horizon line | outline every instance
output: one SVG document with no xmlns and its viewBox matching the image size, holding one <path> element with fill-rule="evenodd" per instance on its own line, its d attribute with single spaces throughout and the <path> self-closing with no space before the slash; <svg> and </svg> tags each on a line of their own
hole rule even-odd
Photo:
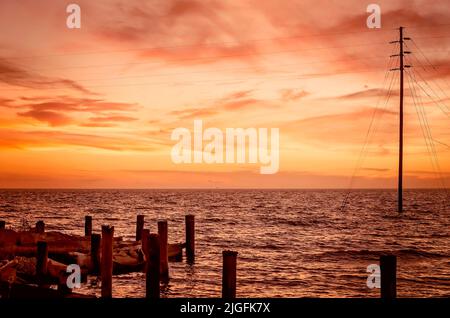
<svg viewBox="0 0 450 318">
<path fill-rule="evenodd" d="M 211 188 L 203 187 L 191 187 L 187 188 L 179 187 L 181 188 L 174 187 L 160 188 L 156 187 L 152 188 L 135 188 L 105 187 L 92 188 L 74 187 L 54 187 L 56 188 L 48 187 L 18 187 L 6 188 L 0 187 L 0 191 L 5 190 L 346 190 L 350 191 L 355 190 L 399 190 L 394 187 L 389 187 L 379 188 L 375 187 L 345 188 L 318 188 L 310 187 L 312 188 L 290 187 L 269 188 L 233 187 L 222 187 L 224 188 L 216 187 Z M 403 190 L 447 190 L 447 188 L 437 187 L 408 187 Z"/>
</svg>

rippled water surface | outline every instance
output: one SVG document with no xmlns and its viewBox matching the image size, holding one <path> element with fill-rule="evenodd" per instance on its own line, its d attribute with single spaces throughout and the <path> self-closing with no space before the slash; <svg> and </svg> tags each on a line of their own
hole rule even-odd
<svg viewBox="0 0 450 318">
<path fill-rule="evenodd" d="M 366 288 L 367 265 L 377 263 L 380 253 L 391 252 L 398 256 L 398 297 L 450 297 L 450 203 L 444 193 L 433 190 L 410 190 L 405 193 L 405 212 L 400 215 L 396 212 L 396 192 L 389 190 L 361 190 L 352 192 L 346 210 L 339 210 L 346 191 L 334 190 L 0 190 L 0 219 L 7 220 L 8 226 L 19 227 L 25 221 L 32 225 L 38 218 L 45 221 L 47 229 L 83 235 L 85 214 L 94 216 L 94 231 L 98 233 L 102 224 L 115 225 L 115 234 L 131 240 L 134 236 L 136 214 L 144 214 L 151 231 L 156 231 L 156 221 L 163 218 L 169 220 L 169 242 L 184 242 L 184 214 L 196 214 L 196 263 L 192 266 L 185 263 L 170 263 L 171 282 L 164 290 L 165 297 L 220 297 L 222 249 L 238 250 L 238 296 L 245 297 L 379 297 L 379 290 Z M 142 272 L 113 277 L 113 293 L 115 297 L 143 297 L 145 293 L 145 280 Z M 82 292 L 99 294 L 99 287 L 93 278 Z"/>
</svg>

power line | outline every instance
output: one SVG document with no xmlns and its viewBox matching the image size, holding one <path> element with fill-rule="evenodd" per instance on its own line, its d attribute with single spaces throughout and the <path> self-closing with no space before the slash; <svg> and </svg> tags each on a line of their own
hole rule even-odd
<svg viewBox="0 0 450 318">
<path fill-rule="evenodd" d="M 437 98 L 436 103 L 439 103 L 441 106 L 440 102 L 441 98 L 436 94 L 434 90 L 430 85 L 422 76 L 419 72 L 415 72 L 414 70 L 414 74 L 418 74 L 417 75 L 420 79 L 430 90 Z M 441 109 L 448 117 L 450 111 L 447 106 L 448 105 L 442 104 L 443 108 L 447 109 L 445 110 L 441 108 Z"/>
<path fill-rule="evenodd" d="M 423 123 L 424 121 L 425 126 L 430 145 L 430 148 L 434 157 L 434 159 L 436 163 L 436 167 L 440 172 L 440 167 L 439 165 L 438 158 L 436 150 L 434 146 L 434 138 L 432 137 L 431 130 L 430 126 L 428 122 L 426 111 L 421 98 L 420 95 L 416 95 L 419 102 L 419 109 L 421 110 L 423 118 Z M 416 78 L 414 70 L 409 74 L 414 83 L 414 85 L 415 85 L 419 84 Z"/>
<path fill-rule="evenodd" d="M 344 197 L 341 207 L 340 212 L 344 211 L 350 196 L 350 191 L 353 187 L 354 182 L 355 178 L 361 167 L 366 157 L 366 148 L 371 138 L 371 133 L 379 106 L 383 95 L 380 95 L 377 101 L 376 106 L 372 114 L 368 129 L 366 133 L 362 148 L 361 148 L 356 165 L 350 180 L 348 191 Z M 385 109 L 389 101 L 391 95 L 393 82 L 394 78 L 394 73 L 388 71 L 392 68 L 393 63 L 392 54 L 395 47 L 392 50 L 390 57 L 388 61 L 383 81 L 382 88 L 383 92 L 387 81 L 389 74 L 392 74 L 388 90 L 386 102 L 383 109 Z"/>
<path fill-rule="evenodd" d="M 427 144 L 427 149 L 429 152 L 433 167 L 436 171 L 436 175 L 440 180 L 442 184 L 442 189 L 446 192 L 446 186 L 440 166 L 438 158 L 436 149 L 434 144 L 434 140 L 432 136 L 431 129 L 427 117 L 426 111 L 421 100 L 420 95 L 417 95 L 414 87 L 413 94 L 413 98 L 419 118 L 419 120 L 424 136 L 424 138 Z M 418 84 L 417 80 L 413 72 L 407 72 L 407 73 L 412 81 L 414 82 L 414 86 Z M 416 104 L 416 98 L 418 102 Z"/>
<path fill-rule="evenodd" d="M 393 29 L 379 29 L 379 30 L 339 32 L 329 33 L 322 33 L 307 35 L 296 35 L 280 37 L 265 38 L 244 40 L 245 41 L 225 41 L 221 42 L 199 43 L 172 45 L 155 46 L 147 47 L 114 50 L 92 51 L 81 51 L 57 54 L 39 55 L 17 56 L 4 57 L 7 59 L 13 60 L 22 59 L 47 58 L 59 57 L 66 56 L 87 55 L 103 54 L 120 53 L 159 50 L 187 48 L 214 47 L 224 48 L 236 46 L 241 46 L 247 44 L 261 42 L 279 41 L 286 40 L 304 38 L 312 38 L 333 36 L 382 32 L 392 32 Z M 418 37 L 417 38 L 422 39 L 446 37 L 449 35 L 438 35 L 434 36 Z M 419 26 L 413 26 L 407 28 L 422 28 Z M 450 26 L 450 25 L 442 24 L 438 26 Z M 433 28 L 424 26 L 423 28 Z"/>
<path fill-rule="evenodd" d="M 434 90 L 425 78 L 418 72 L 414 71 L 414 74 L 418 74 L 417 75 L 420 79 L 430 90 L 437 98 L 437 100 L 435 101 L 433 100 L 431 101 L 437 103 L 439 107 L 445 115 L 449 116 L 449 111 L 450 111 L 447 106 L 443 103 L 442 102 L 443 109 L 441 106 L 442 99 Z M 423 67 L 421 68 L 425 69 L 423 65 L 421 65 L 417 58 L 412 54 L 411 55 L 419 62 L 418 66 Z M 441 87 L 441 92 L 444 94 L 444 98 L 449 98 Z M 435 83 L 436 85 L 438 84 L 436 83 Z M 439 87 L 440 89 L 440 86 L 438 86 Z"/>
<path fill-rule="evenodd" d="M 416 29 L 419 28 L 431 28 L 435 29 L 433 28 L 438 27 L 444 26 L 442 27 L 449 26 L 450 26 L 450 24 L 434 24 L 431 26 L 417 26 L 419 25 L 413 26 L 415 25 L 409 26 L 404 27 L 408 29 L 414 28 Z"/>
<path fill-rule="evenodd" d="M 412 42 L 417 49 L 421 55 L 432 69 L 434 70 L 436 74 L 438 74 L 438 70 L 435 64 L 434 66 L 429 59 L 424 53 L 423 51 L 417 43 L 412 38 Z M 443 78 L 448 88 L 450 88 L 450 86 L 448 82 L 447 82 L 445 78 Z M 444 92 L 442 88 L 438 85 L 437 85 L 444 94 L 444 95 L 448 97 Z M 417 56 L 416 59 L 418 60 Z"/>
<path fill-rule="evenodd" d="M 434 174 L 435 172 L 435 164 L 432 155 L 431 147 L 428 139 L 426 130 L 425 129 L 423 114 L 419 111 L 419 103 L 417 99 L 419 98 L 418 94 L 416 92 L 416 86 L 411 83 L 412 81 L 412 77 L 409 71 L 407 71 L 407 75 L 409 76 L 410 80 L 408 83 L 410 89 L 413 102 L 419 121 L 419 125 L 421 129 L 422 133 L 425 143 L 427 151 Z"/>
<path fill-rule="evenodd" d="M 437 170 L 436 171 L 436 175 L 440 180 L 442 184 L 442 187 L 448 197 L 447 189 L 440 166 L 438 157 L 435 145 L 437 143 L 447 146 L 445 143 L 440 142 L 433 138 L 427 116 L 425 108 L 423 105 L 422 100 L 418 93 L 417 95 L 416 86 L 420 88 L 432 101 L 434 101 L 433 97 L 430 95 L 433 94 L 439 99 L 439 97 L 428 83 L 420 74 L 413 69 L 407 73 L 412 81 L 414 82 L 413 87 L 411 91 L 416 111 L 419 117 L 419 120 L 430 157 L 433 169 Z M 431 94 L 425 90 L 425 88 L 420 85 L 418 79 L 417 81 L 416 75 L 418 75 L 431 91 Z M 420 47 L 416 43 L 415 45 L 429 64 L 431 65 L 430 61 L 427 58 L 421 51 Z M 440 107 L 439 103 L 436 103 L 443 112 L 448 116 L 448 113 Z"/>
<path fill-rule="evenodd" d="M 433 141 L 444 146 L 448 148 L 450 148 L 450 145 L 447 144 L 443 142 L 439 141 L 435 139 L 433 139 Z"/>
<path fill-rule="evenodd" d="M 436 104 L 447 117 L 450 117 L 450 114 L 444 109 L 442 107 L 439 102 L 434 99 L 424 88 L 423 86 L 419 84 L 417 80 L 416 81 L 416 85 L 428 96 L 432 102 Z M 415 75 L 415 72 L 414 73 Z"/>
<path fill-rule="evenodd" d="M 213 73 L 236 71 L 254 70 L 256 67 L 243 67 L 239 68 L 226 68 L 211 70 L 202 71 L 184 72 L 180 72 L 161 74 L 154 74 L 138 75 L 128 76 L 106 77 L 95 78 L 79 79 L 71 79 L 74 81 L 79 82 L 92 81 L 113 80 L 118 79 L 141 78 L 164 77 L 195 74 Z M 356 58 L 352 59 L 346 58 L 347 59 L 326 60 L 311 62 L 294 63 L 273 65 L 270 66 L 283 67 L 288 67 L 305 65 L 320 64 L 332 63 L 349 61 L 360 60 L 363 58 Z M 364 59 L 373 59 L 371 60 L 385 59 L 385 57 L 370 57 Z"/>
<path fill-rule="evenodd" d="M 54 57 L 67 56 L 80 55 L 103 54 L 120 53 L 140 51 L 146 51 L 168 49 L 172 49 L 198 47 L 217 47 L 222 48 L 235 45 L 241 45 L 258 42 L 274 41 L 304 38 L 312 38 L 332 36 L 343 35 L 367 33 L 373 33 L 374 30 L 369 31 L 365 30 L 363 31 L 335 32 L 333 33 L 322 33 L 311 35 L 297 35 L 281 37 L 266 38 L 245 40 L 246 41 L 238 41 L 202 43 L 182 44 L 178 45 L 146 47 L 138 48 L 115 50 L 93 51 L 80 51 L 71 53 L 67 53 L 46 55 L 15 56 L 7 57 L 7 59 L 28 59 L 33 58 Z M 377 30 L 374 32 L 390 32 L 393 30 L 385 29 Z"/>
<path fill-rule="evenodd" d="M 379 72 L 379 70 L 362 70 L 358 71 L 331 72 L 318 74 L 298 74 L 275 76 L 262 76 L 246 78 L 236 78 L 228 80 L 219 79 L 218 82 L 212 79 L 194 81 L 182 82 L 163 82 L 135 83 L 125 84 L 95 85 L 89 86 L 89 89 L 93 88 L 114 87 L 133 87 L 138 86 L 161 85 L 176 85 L 185 84 L 183 85 L 209 82 L 207 83 L 213 82 L 217 84 L 225 84 L 231 81 L 241 81 L 259 79 L 272 78 L 289 79 L 293 80 L 300 79 L 307 79 L 312 78 L 333 76 L 349 74 L 354 74 L 375 72 Z M 31 89 L 36 89 L 36 87 L 48 85 L 45 83 L 43 84 L 37 84 L 33 87 L 11 88 L 1 88 L 0 91 L 21 91 Z M 46 87 L 46 89 L 67 89 L 67 87 L 54 87 Z"/>
<path fill-rule="evenodd" d="M 422 39 L 437 38 L 446 38 L 450 37 L 450 35 L 438 35 L 434 36 L 429 36 L 417 37 L 414 38 L 418 39 Z"/>
<path fill-rule="evenodd" d="M 391 57 L 398 56 L 400 61 L 399 67 L 391 69 L 391 71 L 400 70 L 400 113 L 399 136 L 399 161 L 398 184 L 398 211 L 403 212 L 403 109 L 404 105 L 403 100 L 403 86 L 404 82 L 403 77 L 404 70 L 411 67 L 411 65 L 404 65 L 404 56 L 412 53 L 409 51 L 405 51 L 404 48 L 405 41 L 411 39 L 408 37 L 404 37 L 404 27 L 399 27 L 399 40 L 390 42 L 391 43 L 398 43 L 400 46 L 399 54 L 391 55 Z M 411 74 L 415 74 L 414 70 L 411 72 L 406 72 L 415 83 L 413 87 L 411 86 L 411 82 L 408 81 L 421 128 L 423 133 L 428 152 L 429 152 L 433 168 L 435 167 L 441 177 L 442 177 L 439 162 L 426 112 L 422 104 L 420 96 L 416 94 L 416 85 L 419 87 L 431 98 L 430 94 L 426 91 Z M 370 135 L 371 130 L 375 116 L 375 110 L 366 135 L 365 141 L 362 148 L 353 174 L 350 181 L 350 189 L 353 185 L 354 178 L 365 157 L 365 149 L 367 144 L 367 140 Z M 344 198 L 341 208 L 341 212 L 344 209 L 349 197 L 350 193 L 349 191 Z M 386 104 L 388 103 L 392 88 L 392 80 L 395 76 L 392 76 L 390 86 L 388 92 L 388 97 L 386 100 Z M 425 84 L 430 88 L 433 94 L 436 94 L 427 81 L 423 79 Z M 443 188 L 446 189 L 443 178 L 439 179 L 443 182 Z M 376 110 L 379 109 L 377 105 Z"/>
<path fill-rule="evenodd" d="M 416 73 L 417 75 L 427 87 L 431 90 L 432 94 L 436 95 L 437 99 L 438 100 L 434 100 L 434 98 L 416 81 L 417 82 L 417 86 L 429 97 L 431 101 L 437 105 L 446 116 L 450 117 L 450 116 L 447 105 L 443 104 L 443 108 L 440 103 L 440 98 L 438 94 L 436 94 L 434 90 L 424 77 L 423 77 L 417 72 L 413 69 L 412 71 L 414 76 Z M 421 51 L 420 47 L 411 39 L 411 40 L 415 45 L 416 47 L 426 60 L 429 65 L 432 65 L 430 61 L 428 59 Z M 411 54 L 419 63 L 419 67 L 420 66 L 425 69 L 425 68 L 420 62 L 415 55 Z M 441 90 L 444 95 L 447 96 L 443 89 L 438 86 Z M 434 68 L 436 72 L 438 70 L 437 69 L 433 67 Z M 408 52 L 411 53 L 413 52 Z"/>
<path fill-rule="evenodd" d="M 431 72 L 426 66 L 422 64 L 420 60 L 417 58 L 415 54 L 411 54 L 411 55 L 417 63 L 414 64 L 418 66 L 421 68 L 426 72 L 428 73 Z M 431 78 L 431 80 L 441 92 L 444 96 L 444 98 L 449 99 L 450 99 L 447 94 L 441 86 L 435 81 Z M 418 73 L 421 79 L 423 79 L 423 81 L 425 81 L 422 76 Z M 438 98 L 440 98 L 439 95 Z"/>
<path fill-rule="evenodd" d="M 164 60 L 165 64 L 162 64 L 163 67 L 173 62 L 202 61 L 206 61 L 213 60 L 220 58 L 227 58 L 249 56 L 272 55 L 301 52 L 305 51 L 334 49 L 338 48 L 359 47 L 384 45 L 386 43 L 363 43 L 365 44 L 350 45 L 338 46 L 322 47 L 308 48 L 288 50 L 283 50 L 271 52 L 254 52 L 242 54 L 217 55 L 213 56 L 203 57 L 188 58 L 172 59 L 168 59 Z M 80 65 L 64 67 L 54 68 L 38 69 L 32 70 L 37 72 L 42 71 L 53 70 L 70 69 L 93 68 L 119 66 L 146 65 L 156 63 L 153 61 L 149 62 L 134 62 L 128 63 L 106 64 Z M 10 73 L 23 72 L 23 70 L 11 70 L 13 71 L 0 72 L 0 74 Z"/>
</svg>

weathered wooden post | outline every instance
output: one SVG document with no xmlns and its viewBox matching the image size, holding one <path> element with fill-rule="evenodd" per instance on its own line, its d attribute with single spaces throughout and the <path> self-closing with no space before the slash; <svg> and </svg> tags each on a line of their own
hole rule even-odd
<svg viewBox="0 0 450 318">
<path fill-rule="evenodd" d="M 237 274 L 236 276 L 237 258 L 237 252 L 233 251 L 223 251 L 223 264 L 222 287 L 222 298 L 229 299 L 236 298 L 236 282 Z"/>
<path fill-rule="evenodd" d="M 101 247 L 102 245 L 101 264 L 101 298 L 112 298 L 112 284 L 113 262 L 113 246 L 114 226 L 107 226 L 103 225 L 102 228 Z"/>
<path fill-rule="evenodd" d="M 40 220 L 36 222 L 35 231 L 37 233 L 41 234 L 45 232 L 45 225 L 44 221 Z"/>
<path fill-rule="evenodd" d="M 392 255 L 381 255 L 380 258 L 380 263 L 381 285 L 381 298 L 387 299 L 391 299 L 396 298 L 396 269 L 397 261 L 396 256 Z"/>
<path fill-rule="evenodd" d="M 165 220 L 161 221 L 158 221 L 158 232 L 160 244 L 160 278 L 162 282 L 167 283 L 169 280 L 169 275 L 168 252 L 168 222 Z"/>
<path fill-rule="evenodd" d="M 92 234 L 92 216 L 86 215 L 85 218 L 85 236 L 91 236 Z"/>
<path fill-rule="evenodd" d="M 150 233 L 147 238 L 147 253 L 149 256 L 147 260 L 146 277 L 146 298 L 153 299 L 160 298 L 160 248 L 159 235 L 154 233 Z"/>
<path fill-rule="evenodd" d="M 144 252 L 144 256 L 146 252 L 147 254 L 148 249 L 147 250 L 148 241 L 148 237 L 150 234 L 150 230 L 148 229 L 143 229 L 142 232 L 142 238 L 141 243 L 142 251 Z M 149 255 L 146 255 L 146 256 L 147 257 Z"/>
<path fill-rule="evenodd" d="M 44 284 L 45 280 L 48 270 L 48 247 L 47 242 L 43 241 L 38 241 L 37 244 L 37 249 L 36 270 L 36 275 L 37 283 L 40 285 Z"/>
<path fill-rule="evenodd" d="M 137 215 L 136 226 L 136 241 L 140 241 L 142 238 L 142 231 L 144 228 L 144 215 Z"/>
<path fill-rule="evenodd" d="M 97 275 L 99 275 L 100 271 L 101 257 L 100 259 L 101 243 L 101 235 L 99 234 L 92 234 L 91 237 L 91 253 L 90 251 L 91 257 L 91 270 L 92 274 Z"/>
<path fill-rule="evenodd" d="M 188 263 L 193 263 L 195 260 L 195 216 L 193 215 L 187 215 L 185 216 L 186 248 L 186 254 Z"/>
<path fill-rule="evenodd" d="M 1 230 L 5 229 L 6 223 L 4 220 L 0 220 L 0 230 Z"/>
<path fill-rule="evenodd" d="M 148 229 L 143 229 L 142 231 L 141 248 L 144 255 L 146 261 L 144 269 L 144 272 L 146 272 L 147 265 L 149 257 L 148 250 L 148 238 L 150 234 L 150 230 Z"/>
</svg>

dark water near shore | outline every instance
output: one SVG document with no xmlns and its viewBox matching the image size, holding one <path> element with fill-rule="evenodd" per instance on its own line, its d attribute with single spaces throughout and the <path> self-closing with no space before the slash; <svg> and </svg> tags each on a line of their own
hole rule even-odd
<svg viewBox="0 0 450 318">
<path fill-rule="evenodd" d="M 225 249 L 238 250 L 238 297 L 379 297 L 379 290 L 366 287 L 367 266 L 378 262 L 379 255 L 384 252 L 392 252 L 398 256 L 398 297 L 450 297 L 450 203 L 446 194 L 435 190 L 410 190 L 405 193 L 405 212 L 400 215 L 396 212 L 396 192 L 391 190 L 360 190 L 352 192 L 346 210 L 340 213 L 340 207 L 346 191 L 336 190 L 0 190 L 0 218 L 7 221 L 8 226 L 19 227 L 24 220 L 31 225 L 38 219 L 44 219 L 47 229 L 76 234 L 84 234 L 84 215 L 89 214 L 94 216 L 94 231 L 98 232 L 102 224 L 115 225 L 115 234 L 131 240 L 134 236 L 136 214 L 144 214 L 152 232 L 156 231 L 156 221 L 163 218 L 169 220 L 169 242 L 184 242 L 184 214 L 191 213 L 196 215 L 197 252 L 195 265 L 191 266 L 184 263 L 171 263 L 171 280 L 163 294 L 168 297 L 219 297 L 221 288 L 221 252 Z M 115 297 L 143 297 L 145 293 L 145 278 L 141 272 L 113 277 L 113 293 Z M 82 288 L 88 293 L 98 293 L 99 289 L 91 279 L 89 285 Z"/>
</svg>

